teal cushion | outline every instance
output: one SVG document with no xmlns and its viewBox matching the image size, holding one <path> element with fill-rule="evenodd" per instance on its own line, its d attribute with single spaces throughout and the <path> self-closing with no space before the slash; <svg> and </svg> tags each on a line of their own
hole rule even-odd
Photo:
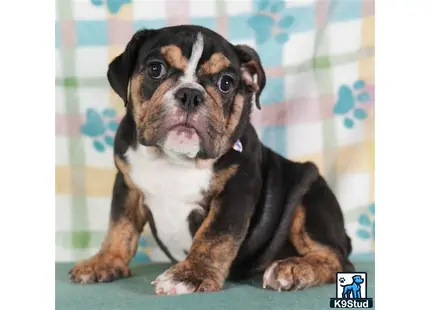
<svg viewBox="0 0 430 310">
<path fill-rule="evenodd" d="M 89 309 L 94 310 L 101 309 L 105 310 L 114 309 L 120 310 L 131 309 L 141 309 L 150 310 L 154 309 L 173 310 L 214 309 L 218 310 L 227 309 L 287 309 L 291 310 L 298 309 L 314 309 L 318 310 L 330 309 L 329 304 L 330 298 L 336 297 L 336 289 L 334 284 L 324 285 L 295 292 L 280 292 L 262 289 L 262 282 L 260 277 L 241 283 L 235 283 L 227 282 L 223 291 L 212 293 L 199 293 L 187 295 L 171 296 L 156 296 L 151 282 L 169 266 L 165 264 L 132 264 L 131 269 L 133 276 L 129 278 L 116 281 L 111 283 L 82 285 L 69 283 L 67 273 L 73 264 L 56 263 L 56 309 L 65 310 L 82 310 Z M 368 297 L 374 297 L 374 282 L 375 278 L 374 261 L 359 261 L 355 265 L 358 272 L 368 272 Z"/>
</svg>

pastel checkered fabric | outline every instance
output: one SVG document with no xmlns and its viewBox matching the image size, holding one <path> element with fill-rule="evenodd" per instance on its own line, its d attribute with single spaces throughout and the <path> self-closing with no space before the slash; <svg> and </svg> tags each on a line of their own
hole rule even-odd
<svg viewBox="0 0 430 310">
<path fill-rule="evenodd" d="M 218 0 L 210 1 L 194 0 L 184 1 L 162 0 L 150 1 L 132 0 L 57 0 L 56 45 L 56 261 L 69 261 L 83 258 L 96 252 L 100 246 L 107 228 L 115 170 L 113 162 L 113 138 L 119 122 L 124 113 L 123 103 L 108 85 L 106 75 L 108 63 L 122 51 L 134 32 L 141 28 L 157 28 L 169 25 L 186 24 L 197 24 L 213 29 L 235 44 L 244 43 L 254 47 L 260 55 L 267 74 L 267 85 L 261 98 L 262 110 L 254 112 L 253 121 L 263 142 L 281 154 L 297 161 L 314 160 L 337 195 L 343 209 L 349 233 L 353 240 L 354 253 L 368 253 L 374 250 L 374 40 L 374 2 L 364 0 L 297 0 L 293 1 L 265 0 Z M 136 259 L 158 261 L 167 259 L 158 249 L 146 226 Z"/>
</svg>

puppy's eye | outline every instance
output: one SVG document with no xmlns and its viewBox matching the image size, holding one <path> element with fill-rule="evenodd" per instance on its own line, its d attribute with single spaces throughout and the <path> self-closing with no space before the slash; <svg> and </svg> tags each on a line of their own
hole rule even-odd
<svg viewBox="0 0 430 310">
<path fill-rule="evenodd" d="M 228 75 L 224 75 L 219 79 L 218 83 L 218 87 L 220 91 L 224 93 L 228 93 L 233 87 L 234 81 L 232 77 Z"/>
<path fill-rule="evenodd" d="M 160 62 L 153 62 L 148 65 L 148 73 L 151 77 L 155 79 L 159 79 L 163 78 L 166 74 L 166 70 L 164 65 Z"/>
</svg>

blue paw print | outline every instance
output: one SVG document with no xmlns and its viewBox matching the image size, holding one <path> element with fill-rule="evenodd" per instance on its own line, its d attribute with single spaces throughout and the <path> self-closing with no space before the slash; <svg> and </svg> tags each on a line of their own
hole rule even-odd
<svg viewBox="0 0 430 310">
<path fill-rule="evenodd" d="M 111 108 L 107 108 L 103 110 L 101 114 L 95 110 L 90 108 L 86 112 L 86 122 L 82 125 L 80 130 L 82 134 L 87 136 L 93 139 L 93 145 L 95 149 L 99 152 L 104 152 L 106 148 L 105 145 L 113 148 L 114 142 L 114 135 L 118 127 L 118 123 L 115 119 L 116 115 L 116 111 Z"/>
<path fill-rule="evenodd" d="M 261 44 L 266 42 L 273 34 L 273 30 L 277 29 L 277 33 L 275 36 L 276 41 L 281 44 L 285 43 L 289 40 L 288 30 L 294 22 L 294 17 L 286 14 L 282 14 L 285 8 L 284 1 L 274 0 L 259 0 L 259 9 L 256 15 L 249 18 L 248 22 L 251 28 L 255 31 L 256 39 L 257 44 Z M 275 22 L 274 15 L 281 15 L 279 21 Z"/>
<path fill-rule="evenodd" d="M 365 103 L 370 101 L 370 96 L 368 92 L 364 91 L 365 83 L 363 80 L 357 80 L 352 87 L 345 85 L 340 86 L 338 93 L 338 99 L 333 109 L 333 113 L 339 115 L 345 115 L 344 122 L 345 127 L 349 128 L 353 128 L 354 124 L 354 120 L 363 120 L 367 118 L 367 112 L 363 109 L 356 106 L 356 102 Z M 353 109 L 352 117 L 346 115 Z"/>
<path fill-rule="evenodd" d="M 357 231 L 357 236 L 362 239 L 368 239 L 373 238 L 371 239 L 375 240 L 375 203 L 371 203 L 369 207 L 370 214 L 368 213 L 364 213 L 360 215 L 358 221 L 361 227 Z"/>
<path fill-rule="evenodd" d="M 125 4 L 130 4 L 131 2 L 131 0 L 91 0 L 91 3 L 96 6 L 101 6 L 106 2 L 108 10 L 113 14 L 114 14 L 118 13 L 121 8 L 122 5 Z"/>
<path fill-rule="evenodd" d="M 141 236 L 139 240 L 139 243 L 137 251 L 133 259 L 133 261 L 141 263 L 144 262 L 150 262 L 151 260 L 149 256 L 147 254 L 145 250 L 148 246 L 147 247 L 147 243 L 143 236 Z"/>
</svg>

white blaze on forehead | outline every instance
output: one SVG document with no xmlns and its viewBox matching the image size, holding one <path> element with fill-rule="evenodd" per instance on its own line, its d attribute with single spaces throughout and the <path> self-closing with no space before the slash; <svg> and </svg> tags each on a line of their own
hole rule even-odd
<svg viewBox="0 0 430 310">
<path fill-rule="evenodd" d="M 182 88 L 193 88 L 199 90 L 204 94 L 206 93 L 205 89 L 198 83 L 195 75 L 198 63 L 202 55 L 204 48 L 204 44 L 203 35 L 199 32 L 196 37 L 195 41 L 194 41 L 190 58 L 187 63 L 184 73 L 177 82 L 176 86 L 167 91 L 164 96 L 164 104 L 171 108 L 177 104 L 175 97 L 177 91 Z"/>
<path fill-rule="evenodd" d="M 200 32 L 199 32 L 194 43 L 192 48 L 192 52 L 185 71 L 184 75 L 181 79 L 182 81 L 187 82 L 193 82 L 195 77 L 195 72 L 199 61 L 202 55 L 204 47 L 203 36 Z"/>
</svg>

